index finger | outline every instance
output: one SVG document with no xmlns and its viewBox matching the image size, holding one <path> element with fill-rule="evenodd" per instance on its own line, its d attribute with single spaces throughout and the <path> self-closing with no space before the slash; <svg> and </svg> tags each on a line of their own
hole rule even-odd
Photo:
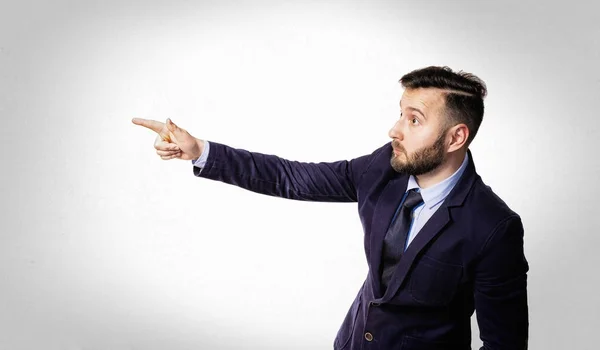
<svg viewBox="0 0 600 350">
<path fill-rule="evenodd" d="M 140 118 L 133 118 L 132 121 L 134 124 L 142 126 L 152 130 L 160 134 L 164 126 L 164 123 L 153 120 L 144 119 Z"/>
</svg>

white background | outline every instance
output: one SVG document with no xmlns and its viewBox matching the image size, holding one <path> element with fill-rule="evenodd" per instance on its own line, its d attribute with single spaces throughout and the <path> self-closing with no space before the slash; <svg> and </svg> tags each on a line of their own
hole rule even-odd
<svg viewBox="0 0 600 350">
<path fill-rule="evenodd" d="M 524 219 L 526 255 L 529 261 L 530 349 L 596 349 L 599 307 L 598 206 L 600 163 L 596 150 L 600 133 L 597 105 L 600 95 L 600 29 L 595 2 L 574 1 L 557 3 L 445 1 L 362 2 L 100 1 L 28 1 L 0 2 L 0 113 L 1 117 L 0 350 L 59 349 L 331 349 L 335 334 L 367 272 L 356 205 L 300 202 L 258 195 L 232 186 L 194 177 L 189 161 L 162 161 L 155 153 L 153 132 L 130 123 L 133 116 L 163 121 L 168 117 L 197 137 L 298 161 L 332 161 L 366 155 L 389 140 L 386 134 L 398 116 L 398 102 L 402 92 L 397 80 L 406 72 L 430 65 L 445 65 L 477 74 L 489 87 L 483 124 L 471 148 L 479 174 Z M 481 346 L 474 320 L 473 347 Z"/>
</svg>

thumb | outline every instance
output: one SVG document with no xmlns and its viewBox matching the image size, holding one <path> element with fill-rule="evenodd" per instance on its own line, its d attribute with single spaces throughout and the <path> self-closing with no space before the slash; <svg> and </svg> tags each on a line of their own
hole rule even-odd
<svg viewBox="0 0 600 350">
<path fill-rule="evenodd" d="M 174 134 L 183 131 L 182 129 L 178 127 L 175 123 L 172 122 L 170 118 L 167 118 L 167 124 L 166 122 L 167 128 Z"/>
</svg>

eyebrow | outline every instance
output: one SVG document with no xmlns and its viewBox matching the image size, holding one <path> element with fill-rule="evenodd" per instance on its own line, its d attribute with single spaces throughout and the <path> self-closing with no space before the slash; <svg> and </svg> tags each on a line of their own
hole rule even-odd
<svg viewBox="0 0 600 350">
<path fill-rule="evenodd" d="M 426 115 L 420 109 L 411 107 L 407 107 L 407 109 L 419 112 L 423 117 L 425 119 L 427 119 Z M 400 104 L 400 108 L 402 108 L 401 102 L 400 100 L 399 106 Z"/>
</svg>

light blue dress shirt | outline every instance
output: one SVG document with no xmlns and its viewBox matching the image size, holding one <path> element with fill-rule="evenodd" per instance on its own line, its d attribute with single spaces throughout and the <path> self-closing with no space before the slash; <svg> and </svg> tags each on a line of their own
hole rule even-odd
<svg viewBox="0 0 600 350">
<path fill-rule="evenodd" d="M 405 247 L 409 245 L 418 233 L 440 206 L 459 180 L 465 169 L 468 163 L 468 154 L 466 154 L 461 166 L 449 177 L 437 184 L 428 188 L 420 188 L 414 176 L 409 177 L 407 188 L 405 194 L 411 189 L 416 188 L 421 193 L 424 203 L 413 210 L 413 220 Z M 205 141 L 204 149 L 200 157 L 192 161 L 193 165 L 199 168 L 203 168 L 205 166 L 210 147 L 209 141 Z"/>
</svg>

